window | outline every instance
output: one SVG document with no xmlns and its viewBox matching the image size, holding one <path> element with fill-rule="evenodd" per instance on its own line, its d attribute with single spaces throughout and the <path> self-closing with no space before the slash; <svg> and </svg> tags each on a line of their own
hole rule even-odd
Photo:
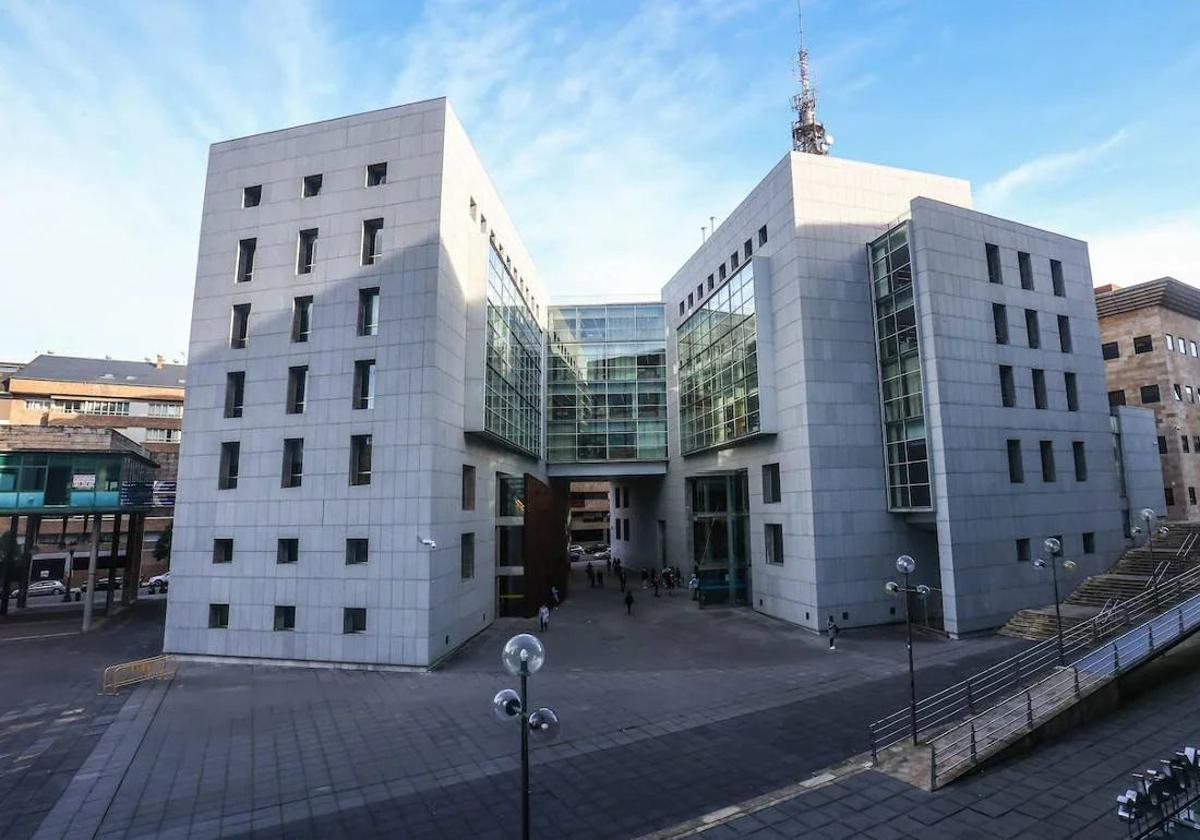
<svg viewBox="0 0 1200 840">
<path fill-rule="evenodd" d="M 383 218 L 364 220 L 362 228 L 361 265 L 372 265 L 382 252 L 382 238 Z"/>
<path fill-rule="evenodd" d="M 1124 390 L 1108 391 L 1108 398 L 1110 407 L 1126 405 L 1126 398 Z"/>
<path fill-rule="evenodd" d="M 704 293 L 704 284 L 702 283 L 697 286 L 696 295 L 698 301 L 703 295 Z"/>
<path fill-rule="evenodd" d="M 726 267 L 723 262 L 718 269 L 718 276 L 721 281 L 725 280 L 727 276 L 727 272 Z"/>
<path fill-rule="evenodd" d="M 1047 395 L 1044 370 L 1038 369 L 1032 369 L 1032 384 L 1034 392 L 1035 409 L 1047 409 Z"/>
<path fill-rule="evenodd" d="M 1174 491 L 1172 487 L 1164 487 L 1164 494 L 1165 504 L 1168 506 L 1175 506 Z"/>
<path fill-rule="evenodd" d="M 1105 343 L 1101 345 L 1102 356 L 1105 360 L 1109 360 L 1119 358 L 1120 354 L 1119 347 L 1119 343 L 1114 341 Z"/>
<path fill-rule="evenodd" d="M 462 465 L 461 490 L 461 506 L 463 511 L 471 511 L 475 509 L 476 486 L 476 471 L 474 466 L 470 465 Z"/>
<path fill-rule="evenodd" d="M 707 290 L 711 292 L 714 287 L 714 274 L 708 275 L 706 280 L 707 286 Z"/>
<path fill-rule="evenodd" d="M 1166 348 L 1169 351 L 1174 351 L 1174 340 L 1172 334 L 1165 334 L 1165 338 Z"/>
<path fill-rule="evenodd" d="M 344 608 L 343 613 L 343 633 L 348 634 L 363 633 L 366 629 L 366 608 Z"/>
<path fill-rule="evenodd" d="M 1050 259 L 1049 262 L 1053 288 L 1053 295 L 1061 297 L 1065 297 L 1065 286 L 1062 269 L 1062 265 L 1061 261 L 1054 259 Z"/>
<path fill-rule="evenodd" d="M 236 489 L 238 481 L 239 460 L 240 452 L 240 442 L 223 442 L 221 448 L 219 470 L 219 489 Z"/>
<path fill-rule="evenodd" d="M 213 549 L 212 562 L 215 564 L 227 564 L 232 563 L 233 555 L 233 539 L 229 538 L 218 538 L 213 540 Z"/>
<path fill-rule="evenodd" d="M 243 189 L 242 208 L 248 208 L 259 206 L 261 199 L 262 185 L 246 186 Z"/>
<path fill-rule="evenodd" d="M 1021 287 L 1023 290 L 1033 290 L 1034 288 L 1031 258 L 1029 253 L 1018 251 L 1018 263 Z"/>
<path fill-rule="evenodd" d="M 1072 353 L 1072 340 L 1070 326 L 1069 317 L 1065 315 L 1057 315 L 1057 321 L 1061 353 Z"/>
<path fill-rule="evenodd" d="M 1150 385 L 1145 385 L 1140 387 L 1140 398 L 1142 404 L 1147 404 L 1158 403 L 1160 399 L 1159 385 L 1155 384 Z"/>
<path fill-rule="evenodd" d="M 1189 345 L 1190 353 L 1193 358 L 1196 358 L 1198 354 L 1197 344 L 1195 340 L 1189 340 Z"/>
<path fill-rule="evenodd" d="M 1000 285 L 1003 281 L 999 250 L 997 246 L 989 243 L 985 243 L 985 252 L 989 282 Z"/>
<path fill-rule="evenodd" d="M 992 305 L 995 335 L 995 339 L 997 344 L 1005 345 L 1009 343 L 1009 337 L 1007 315 L 1007 308 L 1004 304 L 994 303 Z"/>
<path fill-rule="evenodd" d="M 1040 442 L 1040 451 L 1042 471 L 1042 478 L 1044 482 L 1052 482 L 1056 481 L 1056 473 L 1054 459 L 1053 447 L 1051 441 L 1044 440 Z"/>
<path fill-rule="evenodd" d="M 379 308 L 379 288 L 368 288 L 359 290 L 358 316 L 357 321 L 357 335 L 362 336 L 373 336 L 378 334 Z"/>
<path fill-rule="evenodd" d="M 1082 534 L 1083 554 L 1095 554 L 1095 536 L 1094 532 L 1085 532 Z"/>
<path fill-rule="evenodd" d="M 292 488 L 301 486 L 302 482 L 303 462 L 303 439 L 299 438 L 284 439 L 284 448 L 283 452 L 281 486 L 285 488 Z"/>
<path fill-rule="evenodd" d="M 350 485 L 369 485 L 371 481 L 372 457 L 372 435 L 368 434 L 351 436 L 350 477 Z"/>
<path fill-rule="evenodd" d="M 315 251 L 318 234 L 318 228 L 300 230 L 298 237 L 298 248 L 296 272 L 298 275 L 311 273 L 315 257 Z"/>
<path fill-rule="evenodd" d="M 1200 454 L 1200 435 L 1193 435 L 1193 452 Z"/>
<path fill-rule="evenodd" d="M 1134 353 L 1139 354 L 1153 351 L 1153 343 L 1152 336 L 1148 335 L 1134 337 L 1133 342 Z"/>
<path fill-rule="evenodd" d="M 1196 490 L 1194 486 L 1190 486 L 1186 489 L 1188 490 L 1189 504 L 1193 506 L 1197 505 L 1197 497 Z"/>
<path fill-rule="evenodd" d="M 218 629 L 223 629 L 228 627 L 229 619 L 229 605 L 225 603 L 209 605 L 209 628 Z"/>
<path fill-rule="evenodd" d="M 686 302 L 681 300 L 679 304 L 679 313 L 682 317 L 686 310 Z"/>
<path fill-rule="evenodd" d="M 364 538 L 347 538 L 345 549 L 345 561 L 346 565 L 356 565 L 368 563 L 369 546 L 368 539 Z"/>
<path fill-rule="evenodd" d="M 1189 439 L 1188 435 L 1180 435 L 1181 443 L 1181 451 L 1184 453 L 1190 453 L 1190 446 Z"/>
<path fill-rule="evenodd" d="M 765 539 L 765 554 L 767 563 L 773 565 L 784 565 L 784 559 L 782 529 L 782 525 L 775 523 L 766 523 L 764 527 Z"/>
<path fill-rule="evenodd" d="M 461 537 L 460 572 L 461 580 L 472 580 L 475 576 L 475 533 L 463 533 Z"/>
<path fill-rule="evenodd" d="M 1074 372 L 1064 372 L 1064 384 L 1068 411 L 1078 411 L 1077 379 Z"/>
<path fill-rule="evenodd" d="M 179 443 L 181 440 L 181 432 L 179 429 L 147 428 L 146 433 L 145 441 L 155 443 Z"/>
<path fill-rule="evenodd" d="M 1040 349 L 1040 335 L 1038 317 L 1038 313 L 1034 310 L 1025 309 L 1025 317 L 1028 341 L 1028 346 L 1033 349 Z"/>
<path fill-rule="evenodd" d="M 1160 454 L 1167 454 L 1167 445 L 1165 436 L 1161 435 L 1157 437 L 1158 450 Z"/>
<path fill-rule="evenodd" d="M 284 606 L 276 605 L 274 608 L 274 631 L 286 631 L 295 629 L 295 606 Z"/>
<path fill-rule="evenodd" d="M 230 344 L 230 349 L 245 349 L 248 336 L 248 323 L 251 307 L 250 303 L 234 305 L 232 309 Z"/>
<path fill-rule="evenodd" d="M 298 538 L 280 538 L 277 542 L 277 564 L 294 564 L 298 562 L 298 558 L 299 542 Z"/>
<path fill-rule="evenodd" d="M 1017 562 L 1031 562 L 1031 557 L 1030 540 L 1027 538 L 1020 538 L 1016 540 Z"/>
<path fill-rule="evenodd" d="M 149 402 L 148 405 L 148 416 L 153 417 L 178 417 L 182 416 L 182 403 Z"/>
<path fill-rule="evenodd" d="M 768 235 L 767 228 L 764 224 L 764 226 L 760 227 L 758 231 L 758 245 L 761 246 L 765 244 L 768 240 Z"/>
<path fill-rule="evenodd" d="M 240 282 L 248 282 L 252 280 L 254 260 L 256 248 L 256 238 L 247 238 L 239 241 L 235 281 Z"/>
<path fill-rule="evenodd" d="M 1085 448 L 1085 443 L 1082 441 L 1073 441 L 1072 446 L 1076 481 L 1083 482 L 1087 480 L 1087 468 Z"/>
<path fill-rule="evenodd" d="M 999 366 L 1002 401 L 1003 407 L 1016 407 L 1016 398 L 1015 385 L 1012 366 L 1006 365 Z"/>
<path fill-rule="evenodd" d="M 1177 383 L 1173 383 L 1172 388 L 1173 396 L 1175 401 L 1182 401 L 1183 397 L 1182 387 Z"/>
<path fill-rule="evenodd" d="M 55 399 L 52 405 L 53 410 L 59 413 L 82 414 L 105 416 L 130 416 L 130 405 L 129 401 L 103 400 L 69 400 Z"/>
<path fill-rule="evenodd" d="M 301 414 L 305 411 L 308 366 L 294 366 L 289 368 L 285 410 L 287 414 Z"/>
<path fill-rule="evenodd" d="M 313 295 L 294 297 L 291 338 L 292 343 L 307 343 L 311 334 L 313 302 Z"/>
<path fill-rule="evenodd" d="M 780 471 L 778 463 L 764 464 L 762 470 L 762 481 L 763 503 L 776 503 L 781 501 Z"/>
<path fill-rule="evenodd" d="M 353 398 L 352 405 L 353 409 L 372 409 L 375 393 L 375 360 L 371 360 L 359 360 L 355 362 L 353 386 Z"/>
<path fill-rule="evenodd" d="M 366 167 L 366 187 L 372 187 L 382 185 L 386 183 L 387 173 L 387 162 L 371 164 Z"/>
<path fill-rule="evenodd" d="M 244 400 L 245 371 L 233 371 L 227 373 L 226 380 L 224 418 L 238 418 L 242 416 Z"/>
<path fill-rule="evenodd" d="M 694 308 L 694 297 L 693 293 L 689 293 L 687 300 L 687 304 L 689 309 Z"/>
<path fill-rule="evenodd" d="M 26 409 L 30 411 L 49 411 L 51 407 L 51 400 L 47 399 L 37 398 L 32 399 L 26 398 L 25 403 Z"/>
<path fill-rule="evenodd" d="M 753 247 L 752 242 L 749 238 L 744 242 L 743 249 L 743 257 L 747 260 L 751 258 L 753 251 Z"/>
<path fill-rule="evenodd" d="M 1187 355 L 1187 351 L 1184 340 L 1181 336 L 1178 341 L 1178 350 L 1181 355 Z"/>
<path fill-rule="evenodd" d="M 739 256 L 736 251 L 731 254 L 729 262 L 730 264 L 730 270 L 735 270 L 740 264 Z"/>
<path fill-rule="evenodd" d="M 1024 483 L 1023 460 L 1020 439 L 1008 439 L 1007 444 L 1008 465 L 1009 471 L 1010 483 Z"/>
<path fill-rule="evenodd" d="M 304 176 L 302 184 L 302 197 L 307 198 L 319 195 L 323 182 L 323 174 L 313 174 L 315 175 Z"/>
</svg>

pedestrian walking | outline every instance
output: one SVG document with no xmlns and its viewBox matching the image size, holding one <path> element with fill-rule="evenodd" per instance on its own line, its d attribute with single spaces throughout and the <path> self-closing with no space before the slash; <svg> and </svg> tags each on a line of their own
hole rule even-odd
<svg viewBox="0 0 1200 840">
<path fill-rule="evenodd" d="M 641 570 L 641 587 L 644 591 L 648 586 L 649 574 L 647 569 L 643 567 Z"/>
<path fill-rule="evenodd" d="M 694 574 L 690 579 L 688 585 L 692 593 L 692 600 L 698 600 L 699 596 L 699 578 Z"/>
<path fill-rule="evenodd" d="M 585 570 L 586 575 L 589 581 L 589 588 L 595 588 L 595 571 L 590 560 L 586 565 Z"/>
<path fill-rule="evenodd" d="M 653 595 L 656 599 L 660 597 L 659 590 L 659 580 L 655 575 L 652 579 Z"/>
<path fill-rule="evenodd" d="M 603 581 L 604 571 L 598 570 L 596 575 L 596 579 L 597 587 L 600 588 L 604 587 Z"/>
<path fill-rule="evenodd" d="M 827 628 L 829 639 L 829 644 L 828 648 L 831 652 L 836 650 L 836 639 L 839 632 L 839 628 L 832 615 L 829 615 L 827 623 Z"/>
<path fill-rule="evenodd" d="M 606 558 L 606 569 L 611 573 L 612 567 L 612 560 L 611 555 Z"/>
<path fill-rule="evenodd" d="M 622 569 L 618 568 L 617 573 L 620 585 L 620 590 L 622 593 L 626 591 L 626 572 Z"/>
<path fill-rule="evenodd" d="M 632 591 L 627 591 L 625 595 L 624 602 L 627 611 L 627 615 L 632 615 L 632 608 L 634 601 L 634 599 Z"/>
<path fill-rule="evenodd" d="M 547 632 L 550 618 L 550 609 L 545 603 L 539 607 L 538 614 L 540 629 L 543 632 Z"/>
<path fill-rule="evenodd" d="M 560 600 L 559 591 L 557 586 L 551 586 L 550 591 L 552 600 L 553 608 L 556 609 L 560 606 Z"/>
</svg>

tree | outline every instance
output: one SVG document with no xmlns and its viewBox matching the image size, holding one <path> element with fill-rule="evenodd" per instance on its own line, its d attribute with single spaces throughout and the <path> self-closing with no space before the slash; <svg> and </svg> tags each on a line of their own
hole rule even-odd
<svg viewBox="0 0 1200 840">
<path fill-rule="evenodd" d="M 173 521 L 171 521 L 157 539 L 153 550 L 152 555 L 156 561 L 161 562 L 168 561 L 171 553 L 173 533 Z"/>
</svg>

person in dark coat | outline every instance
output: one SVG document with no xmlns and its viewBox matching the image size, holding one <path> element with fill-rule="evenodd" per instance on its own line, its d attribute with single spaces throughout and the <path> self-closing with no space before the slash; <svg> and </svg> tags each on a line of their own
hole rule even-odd
<svg viewBox="0 0 1200 840">
<path fill-rule="evenodd" d="M 627 615 L 632 615 L 632 608 L 634 601 L 634 599 L 632 591 L 627 591 L 625 595 L 624 602 L 627 611 Z"/>
<path fill-rule="evenodd" d="M 827 623 L 827 628 L 829 640 L 828 650 L 832 651 L 836 651 L 836 639 L 840 629 L 834 621 L 833 615 L 829 615 Z"/>
</svg>

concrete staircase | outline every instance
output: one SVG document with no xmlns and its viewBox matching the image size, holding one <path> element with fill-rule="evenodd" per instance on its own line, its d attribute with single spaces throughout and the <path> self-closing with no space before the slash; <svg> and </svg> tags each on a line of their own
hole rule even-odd
<svg viewBox="0 0 1200 840">
<path fill-rule="evenodd" d="M 1178 522 L 1169 525 L 1169 534 L 1164 538 L 1155 537 L 1153 553 L 1144 545 L 1127 550 L 1107 572 L 1085 578 L 1063 601 L 1061 608 L 1064 630 L 1093 618 L 1106 606 L 1110 608 L 1153 588 L 1153 578 L 1157 569 L 1161 579 L 1173 577 L 1200 565 L 1200 522 Z M 1021 610 L 998 631 L 1002 636 L 1040 641 L 1051 638 L 1057 633 L 1054 605 Z"/>
</svg>

